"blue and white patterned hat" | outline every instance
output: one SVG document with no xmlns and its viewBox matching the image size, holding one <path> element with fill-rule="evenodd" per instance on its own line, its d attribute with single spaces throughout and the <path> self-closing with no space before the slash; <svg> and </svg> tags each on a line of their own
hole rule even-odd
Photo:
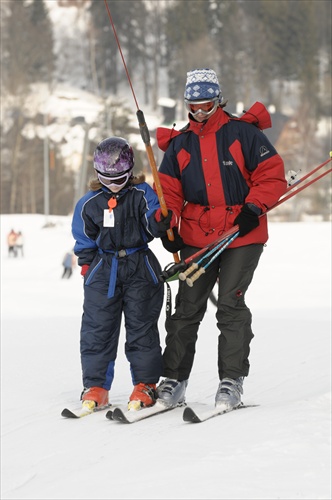
<svg viewBox="0 0 332 500">
<path fill-rule="evenodd" d="M 184 96 L 185 99 L 191 101 L 197 101 L 207 99 L 213 99 L 217 97 L 221 98 L 221 91 L 216 73 L 210 69 L 194 69 L 194 70 L 187 72 L 187 78 Z"/>
</svg>

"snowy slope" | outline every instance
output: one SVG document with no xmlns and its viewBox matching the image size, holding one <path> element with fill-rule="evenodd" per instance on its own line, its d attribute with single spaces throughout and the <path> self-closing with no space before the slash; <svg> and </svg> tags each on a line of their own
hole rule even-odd
<svg viewBox="0 0 332 500">
<path fill-rule="evenodd" d="M 61 280 L 63 255 L 73 245 L 69 217 L 51 217 L 54 227 L 43 228 L 46 219 L 40 215 L 1 215 L 1 306 L 2 326 L 1 351 L 2 499 L 256 499 L 331 499 L 331 357 L 331 320 L 330 313 L 331 291 L 331 229 L 329 223 L 270 223 L 270 238 L 247 296 L 247 302 L 253 313 L 255 337 L 252 344 L 250 376 L 245 380 L 244 402 L 261 406 L 217 417 L 199 426 L 183 423 L 181 409 L 129 426 L 109 421 L 101 413 L 76 421 L 64 420 L 60 415 L 62 408 L 77 404 L 82 386 L 79 353 L 79 333 L 82 305 L 82 281 L 77 268 L 71 280 Z M 218 383 L 216 360 L 217 333 L 213 305 L 209 304 L 208 311 L 201 327 L 195 363 L 187 392 L 187 401 L 212 404 Z M 124 356 L 122 331 L 114 384 L 109 398 L 114 404 L 125 403 L 132 389 L 128 363 Z M 12 227 L 23 231 L 26 241 L 24 258 L 11 259 L 7 258 L 6 235 Z M 150 246 L 158 253 L 163 267 L 173 260 L 164 250 L 158 240 Z M 160 322 L 161 338 L 165 336 L 163 310 Z M 172 283 L 174 301 L 176 283 Z"/>
</svg>

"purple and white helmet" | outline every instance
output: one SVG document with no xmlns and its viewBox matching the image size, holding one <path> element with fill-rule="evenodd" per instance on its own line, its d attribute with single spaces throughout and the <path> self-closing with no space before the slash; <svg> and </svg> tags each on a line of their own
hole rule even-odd
<svg viewBox="0 0 332 500">
<path fill-rule="evenodd" d="M 115 187 L 119 188 L 125 186 L 131 176 L 134 165 L 134 156 L 133 149 L 126 140 L 120 137 L 110 137 L 99 143 L 94 153 L 94 168 L 96 171 L 99 179 L 102 184 L 109 188 Z"/>
</svg>

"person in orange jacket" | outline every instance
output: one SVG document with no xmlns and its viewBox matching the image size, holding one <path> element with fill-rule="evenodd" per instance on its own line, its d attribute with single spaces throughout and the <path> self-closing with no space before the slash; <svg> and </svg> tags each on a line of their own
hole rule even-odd
<svg viewBox="0 0 332 500">
<path fill-rule="evenodd" d="M 217 327 L 219 332 L 218 345 L 218 361 L 219 383 L 215 398 L 215 405 L 228 411 L 240 405 L 243 392 L 243 380 L 249 373 L 249 361 L 250 343 L 253 337 L 251 325 L 252 315 L 245 302 L 245 295 L 251 282 L 268 236 L 266 209 L 276 203 L 287 187 L 283 161 L 262 130 L 271 126 L 269 113 L 261 103 L 257 103 L 239 119 L 226 112 L 217 75 L 212 69 L 196 69 L 188 72 L 184 95 L 189 121 L 186 127 L 179 131 L 162 128 L 157 130 L 158 145 L 165 153 L 159 169 L 159 177 L 166 204 L 180 223 L 173 229 L 174 241 L 169 241 L 167 237 L 162 238 L 163 246 L 172 253 L 181 252 L 181 259 L 185 259 L 221 236 L 235 225 L 239 225 L 239 234 L 226 250 L 209 266 L 192 287 L 180 280 L 175 313 L 166 319 L 166 345 L 163 355 L 165 378 L 157 388 L 158 398 L 167 405 L 174 406 L 184 403 L 186 390 L 194 359 L 199 326 L 206 312 L 208 299 L 213 288 L 218 280 Z"/>
<path fill-rule="evenodd" d="M 17 237 L 17 233 L 13 230 L 15 229 L 11 229 L 11 230 L 8 234 L 7 238 L 8 252 L 8 257 L 14 256 L 12 257 L 17 257 L 16 243 Z"/>
</svg>

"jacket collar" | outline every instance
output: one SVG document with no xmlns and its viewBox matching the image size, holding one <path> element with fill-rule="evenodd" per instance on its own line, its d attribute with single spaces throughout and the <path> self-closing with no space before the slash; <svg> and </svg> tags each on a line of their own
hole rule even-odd
<svg viewBox="0 0 332 500">
<path fill-rule="evenodd" d="M 230 121 L 230 117 L 224 112 L 222 108 L 218 108 L 214 114 L 204 123 L 200 123 L 195 121 L 188 114 L 189 122 L 188 126 L 184 129 L 180 131 L 163 127 L 158 127 L 156 131 L 156 137 L 158 146 L 162 151 L 166 151 L 172 139 L 177 136 L 190 131 L 198 135 L 204 133 L 212 132 L 218 130 L 221 126 Z"/>
<path fill-rule="evenodd" d="M 188 129 L 192 131 L 197 134 L 213 132 L 221 128 L 222 126 L 230 121 L 230 117 L 224 112 L 222 108 L 218 107 L 216 111 L 207 121 L 203 122 L 198 122 L 191 118 L 190 114 L 188 115 L 189 119 L 189 123 L 190 125 Z"/>
</svg>

